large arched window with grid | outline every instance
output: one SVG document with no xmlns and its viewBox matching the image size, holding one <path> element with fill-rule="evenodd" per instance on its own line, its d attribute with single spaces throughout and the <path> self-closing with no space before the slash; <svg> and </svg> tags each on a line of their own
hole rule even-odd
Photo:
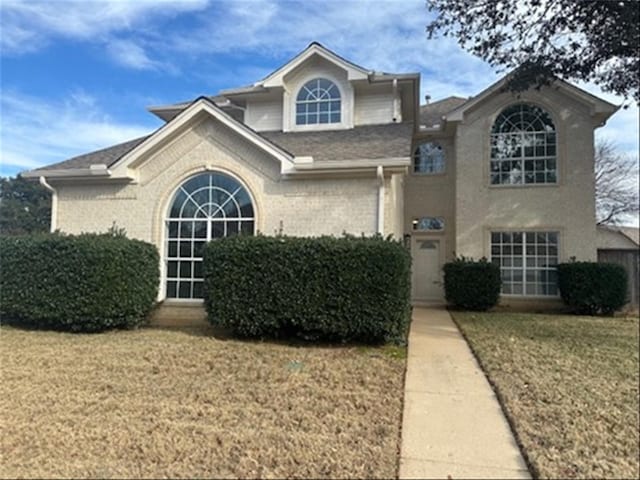
<svg viewBox="0 0 640 480">
<path fill-rule="evenodd" d="M 203 281 L 202 254 L 205 243 L 218 238 L 241 234 L 253 235 L 255 226 L 254 210 L 251 198 L 246 188 L 236 179 L 228 175 L 216 172 L 201 174 L 191 178 L 182 184 L 173 197 L 166 221 L 166 298 L 192 299 L 203 298 Z"/>
<path fill-rule="evenodd" d="M 341 122 L 341 99 L 340 92 L 336 84 L 325 78 L 316 78 L 305 83 L 298 93 L 296 100 L 296 125 L 305 125 L 339 123 Z"/>
<path fill-rule="evenodd" d="M 535 105 L 520 103 L 508 107 L 501 112 L 494 123 L 491 134 L 490 183 L 496 185 L 552 184 L 557 182 L 556 129 L 548 112 Z"/>
</svg>

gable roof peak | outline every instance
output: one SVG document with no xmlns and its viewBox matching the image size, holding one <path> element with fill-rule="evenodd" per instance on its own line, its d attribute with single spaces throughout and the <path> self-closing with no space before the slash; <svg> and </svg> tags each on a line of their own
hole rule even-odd
<svg viewBox="0 0 640 480">
<path fill-rule="evenodd" d="M 303 63 L 309 58 L 314 55 L 318 55 L 337 66 L 344 69 L 347 73 L 348 79 L 353 80 L 367 79 L 373 72 L 350 61 L 337 54 L 317 41 L 313 41 L 303 50 L 285 64 L 274 71 L 258 82 L 254 84 L 254 88 L 259 87 L 269 88 L 270 87 L 281 86 L 285 75 Z"/>
<path fill-rule="evenodd" d="M 610 116 L 617 111 L 620 107 L 604 100 L 556 76 L 549 85 L 543 85 L 544 88 L 554 88 L 584 104 L 589 105 L 593 116 L 598 118 L 602 126 Z M 511 71 L 475 96 L 469 98 L 469 99 L 447 115 L 447 121 L 461 121 L 466 111 L 481 103 L 490 96 L 506 92 L 505 88 L 510 77 L 513 75 L 514 71 Z M 533 89 L 536 87 L 529 87 Z"/>
</svg>

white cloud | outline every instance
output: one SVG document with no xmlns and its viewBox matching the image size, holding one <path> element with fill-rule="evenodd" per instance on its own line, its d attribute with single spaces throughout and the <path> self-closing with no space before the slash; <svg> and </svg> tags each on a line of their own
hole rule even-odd
<svg viewBox="0 0 640 480">
<path fill-rule="evenodd" d="M 163 68 L 166 70 L 173 70 L 173 66 L 166 65 L 162 62 L 150 59 L 144 48 L 140 45 L 131 40 L 117 39 L 113 39 L 107 43 L 107 51 L 111 58 L 117 63 L 123 66 L 138 70 L 154 70 Z"/>
<path fill-rule="evenodd" d="M 0 159 L 0 174 L 7 175 L 61 161 L 70 157 L 139 137 L 149 133 L 152 127 L 116 121 L 104 112 L 93 97 L 82 91 L 71 92 L 64 100 L 50 102 L 13 91 L 4 91 L 1 100 L 2 115 L 1 124 L 2 155 Z"/>
<path fill-rule="evenodd" d="M 4 53 L 19 53 L 32 47 L 22 40 L 31 37 L 44 44 L 52 37 L 63 37 L 81 39 L 94 39 L 113 32 L 131 30 L 161 16 L 168 16 L 183 12 L 200 10 L 208 4 L 208 0 L 137 0 L 133 1 L 119 0 L 60 0 L 56 1 L 44 0 L 3 0 L 2 10 L 2 47 Z"/>
<path fill-rule="evenodd" d="M 197 11 L 206 7 L 209 0 L 7 0 L 3 0 L 0 21 L 0 50 L 3 55 L 19 55 L 33 52 L 45 47 L 56 38 L 69 38 L 82 41 L 104 43 L 111 58 L 120 65 L 138 70 L 154 69 L 164 67 L 173 72 L 165 63 L 153 59 L 138 41 L 120 39 L 119 35 L 130 33 L 140 37 L 146 26 L 159 18 L 171 17 L 180 13 Z"/>
</svg>

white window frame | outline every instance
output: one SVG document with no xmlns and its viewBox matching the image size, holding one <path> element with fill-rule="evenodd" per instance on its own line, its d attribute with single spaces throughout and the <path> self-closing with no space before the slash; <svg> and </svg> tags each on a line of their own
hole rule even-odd
<svg viewBox="0 0 640 480">
<path fill-rule="evenodd" d="M 293 119 L 296 127 L 335 125 L 342 125 L 342 102 L 343 104 L 342 94 L 337 83 L 325 77 L 319 76 L 306 81 L 297 91 L 295 99 L 295 115 Z M 330 86 L 322 92 L 318 98 L 309 99 L 309 95 L 316 95 L 315 90 L 320 88 L 320 81 L 329 82 Z M 308 120 L 309 116 L 313 115 L 317 116 L 317 121 L 312 123 L 307 122 L 303 123 L 298 123 L 298 115 L 303 115 Z M 307 111 L 302 114 L 297 113 L 299 104 L 307 107 Z M 309 113 L 308 107 L 313 105 L 318 105 L 318 109 L 316 113 Z M 325 114 L 329 117 L 327 122 L 320 122 L 320 114 Z M 328 97 L 324 98 L 332 89 L 337 93 L 337 97 Z M 298 98 L 304 91 L 306 89 L 306 98 L 302 100 Z M 338 110 L 332 110 L 332 104 L 338 101 Z M 327 112 L 321 112 L 320 108 L 323 104 L 327 106 Z M 337 122 L 330 119 L 336 114 L 339 116 Z M 316 81 L 317 85 L 311 85 L 312 91 L 308 86 Z"/>
<path fill-rule="evenodd" d="M 494 187 L 526 187 L 550 185 L 557 185 L 559 181 L 558 148 L 558 131 L 551 114 L 545 109 L 532 103 L 522 102 L 507 106 L 502 110 L 493 123 L 490 135 L 489 158 L 489 186 Z M 536 118 L 523 127 L 522 123 L 524 107 L 538 110 Z M 518 107 L 518 111 L 506 116 L 509 111 Z M 511 122 L 511 127 L 505 124 Z"/>
<path fill-rule="evenodd" d="M 559 297 L 559 292 L 557 286 L 557 265 L 560 261 L 560 232 L 555 230 L 517 231 L 511 230 L 491 230 L 490 235 L 490 257 L 492 262 L 500 267 L 501 275 L 503 282 L 501 294 L 505 296 L 555 298 Z M 539 285 L 555 285 L 555 289 L 550 293 L 539 292 Z M 543 274 L 545 282 L 539 282 L 537 278 L 532 281 L 526 279 L 531 276 L 537 276 L 536 272 Z M 517 283 L 522 283 L 522 293 L 514 292 Z M 549 235 L 555 235 L 555 244 L 549 242 Z M 515 241 L 515 235 L 520 235 L 522 239 L 520 243 Z M 522 273 L 520 281 L 514 279 L 518 272 Z M 545 243 L 539 243 L 540 236 L 546 237 Z M 506 273 L 509 273 L 510 280 L 505 282 Z M 500 242 L 494 243 L 495 236 L 500 238 Z M 510 284 L 511 288 L 505 290 L 505 283 Z"/>
<path fill-rule="evenodd" d="M 412 160 L 412 174 L 420 176 L 424 176 L 441 175 L 446 173 L 446 154 L 445 149 L 441 143 L 437 141 L 427 140 L 416 145 Z M 422 147 L 427 146 L 428 145 L 434 146 L 434 150 L 439 150 L 442 160 L 441 164 L 442 166 L 441 170 L 435 171 L 422 171 L 416 170 L 419 164 L 418 160 L 423 156 Z M 435 165 L 435 162 L 433 158 L 429 157 L 426 163 L 428 165 L 430 159 L 431 164 Z M 430 152 L 424 154 L 427 155 L 432 153 Z"/>
<path fill-rule="evenodd" d="M 203 297 L 195 295 L 197 290 L 203 288 L 201 248 L 205 247 L 206 243 L 216 238 L 221 238 L 233 233 L 256 234 L 255 202 L 248 188 L 235 177 L 224 172 L 211 171 L 194 175 L 184 180 L 172 195 L 164 221 L 165 234 L 164 239 L 164 298 L 174 301 L 200 301 Z M 186 191 L 185 186 L 195 178 L 209 176 L 208 185 L 201 186 L 193 191 Z M 236 184 L 232 192 L 220 186 L 213 185 L 213 176 L 222 176 Z M 251 215 L 244 215 L 237 199 L 239 194 L 246 195 L 251 207 Z M 172 210 L 180 195 L 184 196 L 178 215 L 172 216 Z M 234 216 L 226 216 L 225 207 L 230 201 L 238 213 Z M 221 204 L 214 203 L 213 192 L 218 192 L 227 197 Z M 189 284 L 189 296 L 180 296 L 181 283 Z M 191 215 L 184 215 L 185 207 L 190 204 L 195 208 L 195 213 Z M 175 295 L 169 296 L 171 283 L 175 283 Z M 203 198 L 202 192 L 209 200 L 200 202 L 194 197 Z"/>
<path fill-rule="evenodd" d="M 305 75 L 292 79 L 291 83 L 286 85 L 283 97 L 283 131 L 297 131 L 302 132 L 317 131 L 340 130 L 353 128 L 354 124 L 354 91 L 352 86 L 349 81 L 342 78 L 339 73 L 325 68 L 317 68 Z M 301 125 L 296 125 L 296 101 L 298 93 L 303 86 L 308 82 L 318 78 L 323 78 L 332 82 L 339 89 L 341 100 L 341 119 L 340 123 L 317 124 Z"/>
</svg>

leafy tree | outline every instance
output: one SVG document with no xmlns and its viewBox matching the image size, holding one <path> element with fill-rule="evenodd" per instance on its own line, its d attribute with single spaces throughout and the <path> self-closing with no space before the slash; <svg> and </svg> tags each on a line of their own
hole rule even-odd
<svg viewBox="0 0 640 480">
<path fill-rule="evenodd" d="M 14 178 L 8 177 L 0 177 L 0 235 L 14 235 L 26 233 L 44 232 L 49 231 L 51 211 L 51 193 L 38 183 L 26 180 L 19 176 Z"/>
<path fill-rule="evenodd" d="M 628 98 L 633 97 L 640 105 L 640 3 L 636 0 L 448 0 L 427 0 L 427 9 L 438 12 L 436 19 L 427 25 L 428 39 L 441 35 L 455 38 L 462 47 L 496 67 L 515 69 L 506 86 L 511 90 L 521 91 L 533 86 L 538 87 L 550 83 L 555 76 L 583 81 L 592 81 L 603 89 Z"/>
<path fill-rule="evenodd" d="M 638 215 L 640 210 L 639 201 L 638 159 L 629 157 L 618 152 L 614 144 L 608 141 L 601 141 L 596 144 L 595 155 L 596 216 L 598 224 L 616 224 L 625 222 L 631 215 Z"/>
</svg>

